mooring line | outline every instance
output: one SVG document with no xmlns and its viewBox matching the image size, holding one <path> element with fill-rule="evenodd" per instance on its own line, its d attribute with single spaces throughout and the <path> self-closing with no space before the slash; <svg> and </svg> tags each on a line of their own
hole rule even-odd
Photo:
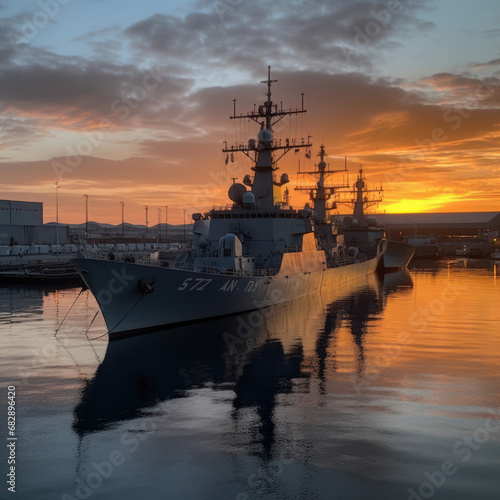
<svg viewBox="0 0 500 500">
<path fill-rule="evenodd" d="M 80 292 L 67 312 L 59 326 L 56 329 L 54 336 L 55 337 L 62 326 L 64 322 L 68 316 L 73 307 L 80 296 L 86 288 L 82 287 L 82 288 L 80 291 Z"/>
<path fill-rule="evenodd" d="M 88 336 L 88 332 L 90 329 L 100 310 L 98 309 L 95 314 L 91 322 L 86 330 L 85 334 L 86 336 L 89 341 L 98 339 L 105 335 L 107 334 L 105 332 L 105 334 L 95 338 L 91 339 Z"/>
</svg>

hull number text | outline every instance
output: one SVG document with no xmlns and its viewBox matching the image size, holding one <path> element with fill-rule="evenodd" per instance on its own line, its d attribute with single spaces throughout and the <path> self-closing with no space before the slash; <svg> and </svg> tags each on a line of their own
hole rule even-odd
<svg viewBox="0 0 500 500">
<path fill-rule="evenodd" d="M 193 291 L 201 291 L 205 289 L 212 281 L 212 279 L 192 278 L 188 278 L 179 286 L 178 291 L 188 290 Z"/>
</svg>

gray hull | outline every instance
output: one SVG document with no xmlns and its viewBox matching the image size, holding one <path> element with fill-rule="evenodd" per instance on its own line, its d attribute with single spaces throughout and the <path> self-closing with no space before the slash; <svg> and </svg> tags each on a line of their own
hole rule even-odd
<svg viewBox="0 0 500 500">
<path fill-rule="evenodd" d="M 389 240 L 386 252 L 384 253 L 383 260 L 385 269 L 401 269 L 407 267 L 407 266 L 415 254 L 416 248 L 412 245 L 405 243 Z"/>
<path fill-rule="evenodd" d="M 414 259 L 427 259 L 438 258 L 440 254 L 440 247 L 437 245 L 423 245 L 421 246 L 417 246 L 415 252 Z"/>
<path fill-rule="evenodd" d="M 325 289 L 335 287 L 352 280 L 375 272 L 383 255 L 379 255 L 373 259 L 345 266 L 286 276 L 281 272 L 273 276 L 245 276 L 205 273 L 112 261 L 78 258 L 72 261 L 95 297 L 100 307 L 110 334 L 136 333 L 150 331 L 169 326 L 245 312 L 281 303 Z M 153 278 L 152 291 L 146 294 L 143 284 Z"/>
</svg>

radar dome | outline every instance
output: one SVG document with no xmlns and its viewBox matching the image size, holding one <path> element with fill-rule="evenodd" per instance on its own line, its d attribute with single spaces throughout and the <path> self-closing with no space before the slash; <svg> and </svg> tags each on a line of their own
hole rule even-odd
<svg viewBox="0 0 500 500">
<path fill-rule="evenodd" d="M 267 143 L 272 142 L 273 138 L 272 132 L 266 129 L 262 129 L 259 133 L 258 136 L 259 142 L 263 143 Z"/>
<path fill-rule="evenodd" d="M 249 191 L 247 191 L 243 196 L 242 201 L 243 205 L 254 205 L 255 203 L 255 197 L 253 193 Z"/>
</svg>

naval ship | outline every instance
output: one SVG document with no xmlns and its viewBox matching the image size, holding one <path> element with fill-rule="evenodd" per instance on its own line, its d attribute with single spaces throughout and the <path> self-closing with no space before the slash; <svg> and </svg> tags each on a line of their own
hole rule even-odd
<svg viewBox="0 0 500 500">
<path fill-rule="evenodd" d="M 376 217 L 366 215 L 365 211 L 374 206 L 378 206 L 382 199 L 383 187 L 368 187 L 365 176 L 361 167 L 354 184 L 350 186 L 347 165 L 347 157 L 345 157 L 344 169 L 339 170 L 331 169 L 329 164 L 325 162 L 327 155 L 324 144 L 317 155 L 321 159 L 313 170 L 299 171 L 298 176 L 300 180 L 294 190 L 308 192 L 309 196 L 314 208 L 313 218 L 315 231 L 319 245 L 323 247 L 328 257 L 329 251 L 328 246 L 334 243 L 339 244 L 339 238 L 343 238 L 343 243 L 350 256 L 355 256 L 357 252 L 363 252 L 370 249 L 375 241 L 381 238 L 386 238 L 386 228 L 378 223 Z M 415 247 L 407 243 L 389 240 L 383 256 L 383 266 L 385 272 L 392 272 L 406 267 L 415 253 Z M 347 216 L 335 221 L 335 215 L 329 214 L 339 206 L 344 205 L 352 209 L 352 216 Z M 331 227 L 333 223 L 340 231 L 335 242 L 331 238 Z M 339 174 L 343 174 L 341 182 L 335 180 Z M 310 176 L 315 179 L 313 183 L 307 180 Z"/>
<path fill-rule="evenodd" d="M 352 187 L 347 189 L 340 187 L 337 194 L 348 195 L 337 199 L 337 203 L 346 205 L 353 208 L 353 217 L 344 218 L 343 223 L 345 236 L 356 246 L 360 246 L 361 248 L 382 235 L 386 237 L 386 227 L 379 225 L 375 216 L 365 216 L 365 210 L 373 206 L 377 206 L 382 200 L 382 196 L 383 190 L 382 186 L 378 187 L 369 188 L 362 168 L 360 168 L 356 181 Z M 383 264 L 385 272 L 392 272 L 406 268 L 416 252 L 416 248 L 408 242 L 402 242 L 388 239 L 387 244 L 387 248 L 383 256 Z"/>
<path fill-rule="evenodd" d="M 246 114 L 236 114 L 236 103 L 231 118 L 255 121 L 258 128 L 257 136 L 244 143 L 224 145 L 223 152 L 227 155 L 243 154 L 252 160 L 252 175 L 245 175 L 242 183 L 233 182 L 227 194 L 232 203 L 225 207 L 216 207 L 205 213 L 193 214 L 193 245 L 170 267 L 89 258 L 80 253 L 72 262 L 95 297 L 103 314 L 110 337 L 148 332 L 170 326 L 246 312 L 279 304 L 325 289 L 339 286 L 346 282 L 376 272 L 387 247 L 387 240 L 381 236 L 361 247 L 347 247 L 340 228 L 334 224 L 320 224 L 309 205 L 297 211 L 288 204 L 288 197 L 283 201 L 281 189 L 290 180 L 285 172 L 278 179 L 279 160 L 290 151 L 311 150 L 310 137 L 299 139 L 278 139 L 273 136 L 278 123 L 285 118 L 305 113 L 303 93 L 301 108 L 288 109 L 273 102 L 271 71 L 268 67 L 268 79 L 262 82 L 267 86 L 266 101 Z"/>
</svg>

